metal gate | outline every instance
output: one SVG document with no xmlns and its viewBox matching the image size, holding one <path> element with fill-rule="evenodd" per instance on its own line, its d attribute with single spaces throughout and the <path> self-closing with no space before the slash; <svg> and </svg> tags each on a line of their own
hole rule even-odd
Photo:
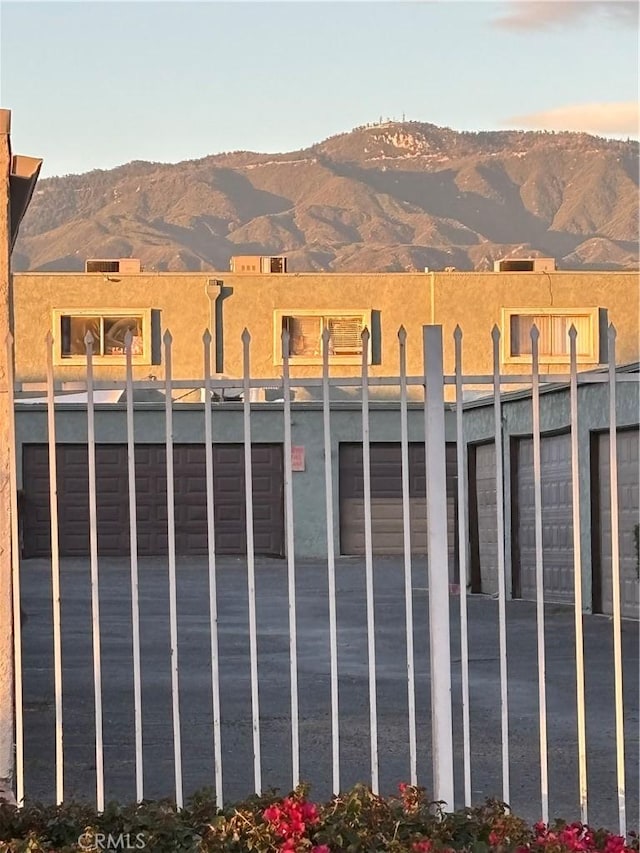
<svg viewBox="0 0 640 853">
<path fill-rule="evenodd" d="M 576 650 L 571 670 L 575 692 L 578 791 L 581 818 L 587 821 L 587 760 L 578 383 L 605 387 L 609 398 L 612 660 L 601 677 L 611 676 L 616 730 L 611 737 L 620 832 L 626 832 L 625 720 L 623 715 L 620 537 L 616 392 L 638 375 L 616 375 L 614 328 L 609 333 L 609 371 L 577 376 L 575 329 L 570 332 L 570 374 L 539 374 L 536 327 L 532 331 L 532 372 L 500 375 L 500 330 L 492 330 L 494 374 L 465 376 L 462 370 L 462 330 L 454 332 L 455 374 L 444 375 L 441 327 L 423 328 L 424 373 L 406 375 L 406 332 L 400 328 L 398 338 L 399 375 L 371 379 L 367 360 L 369 331 L 363 331 L 363 359 L 359 377 L 329 377 L 329 330 L 324 332 L 322 378 L 300 382 L 321 390 L 322 458 L 314 461 L 317 488 L 325 497 L 326 560 L 322 564 L 326 621 L 321 628 L 314 609 L 298 617 L 299 589 L 311 582 L 296 548 L 294 518 L 302 511 L 293 498 L 291 389 L 287 333 L 283 333 L 283 372 L 278 380 L 252 380 L 249 366 L 250 334 L 245 329 L 242 385 L 242 441 L 238 441 L 244 465 L 236 464 L 231 479 L 244 479 L 243 536 L 246 543 L 242 574 L 236 572 L 229 583 L 243 584 L 243 599 L 224 599 L 236 620 L 227 645 L 219 646 L 219 571 L 216 502 L 224 503 L 214 488 L 213 391 L 218 386 L 211 377 L 211 334 L 203 334 L 204 375 L 196 380 L 174 380 L 171 375 L 171 334 L 164 334 L 164 411 L 160 414 L 167 487 L 161 504 L 166 509 L 166 610 L 155 598 L 140 597 L 140 546 L 144 543 L 145 499 L 137 471 L 131 335 L 126 344 L 126 365 L 121 383 L 101 383 L 126 391 L 126 406 L 120 412 L 126 432 L 126 479 L 124 473 L 124 450 L 116 466 L 120 495 L 126 482 L 128 552 L 125 587 L 113 587 L 101 572 L 99 494 L 107 481 L 100 473 L 92 341 L 87 338 L 86 424 L 86 480 L 83 465 L 76 485 L 87 508 L 82 536 L 89 544 L 74 585 L 66 584 L 61 560 L 61 504 L 70 501 L 75 487 L 58 490 L 67 473 L 58 465 L 57 417 L 51 339 L 49 335 L 46 412 L 51 555 L 45 565 L 49 588 L 40 583 L 37 592 L 51 619 L 52 743 L 48 744 L 55 769 L 55 801 L 65 800 L 65 729 L 89 703 L 97 808 L 105 808 L 105 780 L 114 745 L 104 738 L 113 701 L 106 687 L 111 677 L 124 678 L 105 667 L 114 644 L 131 641 L 132 728 L 128 741 L 138 800 L 145 796 L 145 769 L 159 720 L 147 716 L 155 707 L 146 674 L 157 647 L 142 655 L 146 607 L 166 626 L 164 681 L 170 691 L 169 737 L 161 742 L 165 764 L 169 754 L 177 805 L 183 804 L 188 779 L 186 736 L 194 701 L 211 703 L 212 777 L 218 801 L 224 803 L 223 773 L 229 749 L 245 756 L 253 770 L 253 790 L 260 794 L 270 758 L 286 746 L 274 733 L 269 672 L 288 671 L 287 709 L 277 717 L 284 720 L 290 778 L 294 786 L 301 778 L 301 759 L 311 747 L 313 768 L 325 753 L 331 790 L 340 792 L 344 778 L 350 778 L 340 739 L 353 725 L 340 705 L 356 671 L 358 678 L 357 702 L 366 700 L 368 780 L 375 792 L 380 790 L 380 746 L 390 734 L 387 726 L 379 726 L 379 644 L 397 643 L 392 701 L 405 696 L 399 719 L 408 741 L 406 776 L 414 784 L 425 768 L 418 762 L 424 736 L 415 705 L 429 695 L 431 794 L 451 807 L 455 805 L 454 773 L 460 772 L 462 801 L 473 802 L 472 769 L 480 762 L 488 735 L 485 728 L 472 739 L 471 710 L 485 700 L 471 691 L 470 671 L 484 684 L 482 656 L 476 657 L 475 634 L 466 593 L 451 600 L 448 569 L 451 534 L 446 487 L 445 386 L 454 388 L 457 526 L 460 590 L 466 591 L 469 557 L 464 386 L 486 386 L 491 402 L 495 453 L 495 521 L 482 534 L 495 539 L 497 601 L 493 621 L 499 710 L 499 772 L 490 783 L 490 793 L 511 803 L 511 750 L 505 535 L 504 425 L 502 415 L 504 390 L 529 384 L 533 431 L 527 450 L 530 459 L 531 568 L 526 588 L 534 591 L 540 817 L 549 819 L 548 715 L 544 587 L 552 576 L 545 564 L 545 505 L 566 507 L 570 494 L 571 522 L 563 544 L 563 590 L 567 591 L 568 560 L 574 565 L 571 646 Z M 260 631 L 264 617 L 257 569 L 260 489 L 254 489 L 255 407 L 250 390 L 280 383 L 286 580 L 281 594 L 269 601 L 270 630 Z M 332 455 L 332 419 L 336 416 L 330 393 L 332 386 L 356 387 L 360 395 L 363 524 L 360 614 L 366 616 L 356 637 L 353 612 L 345 615 L 344 584 L 352 577 L 337 572 L 335 480 L 340 477 Z M 389 606 L 385 588 L 376 584 L 382 569 L 375 547 L 372 505 L 375 449 L 372 441 L 370 387 L 386 383 L 397 390 L 402 546 L 395 564 L 395 578 L 401 582 L 403 609 L 382 634 L 375 630 L 382 608 Z M 197 620 L 184 624 L 180 551 L 180 451 L 174 447 L 174 390 L 203 388 L 196 490 L 205 490 L 197 505 L 199 526 L 206 517 L 206 590 L 188 603 L 194 608 L 205 606 Z M 422 587 L 414 584 L 411 455 L 408 429 L 408 386 L 423 388 L 427 568 Z M 20 623 L 21 565 L 17 519 L 17 466 L 14 452 L 12 513 L 15 678 L 16 792 L 21 802 L 25 795 L 25 701 Z M 66 595 L 77 594 L 84 578 L 85 616 L 91 635 L 90 675 L 81 685 L 71 709 L 62 702 L 66 660 L 76 651 L 63 631 Z M 239 649 L 246 650 L 250 719 L 232 731 L 224 727 L 225 683 L 220 676 L 221 661 L 238 661 Z M 570 434 L 550 444 L 542 434 L 540 386 L 569 380 Z M 316 662 L 314 690 L 324 690 L 328 706 L 325 740 L 306 738 L 304 703 L 315 698 L 299 688 L 299 659 L 311 647 Z M 179 650 L 198 656 L 211 688 L 192 696 L 198 677 L 181 678 Z M 560 448 L 563 476 L 545 479 L 547 448 Z M 415 618 L 428 617 L 428 644 L 414 648 Z M 461 726 L 453 725 L 452 663 L 455 667 Z M 476 501 L 494 493 L 487 476 Z M 116 607 L 127 601 L 127 634 L 123 634 L 123 610 Z M 558 496 L 545 504 L 546 483 Z M 557 687 L 565 704 L 566 678 Z M 101 605 L 115 621 L 101 620 Z M 461 748 L 454 753 L 454 729 Z M 136 382 L 136 388 L 147 389 L 150 383 Z M 12 363 L 12 342 L 8 342 L 9 363 Z"/>
</svg>

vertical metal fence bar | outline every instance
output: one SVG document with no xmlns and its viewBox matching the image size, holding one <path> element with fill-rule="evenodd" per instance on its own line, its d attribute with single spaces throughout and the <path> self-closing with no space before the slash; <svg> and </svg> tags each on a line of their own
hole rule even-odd
<svg viewBox="0 0 640 853">
<path fill-rule="evenodd" d="M 243 410 L 246 530 L 248 594 L 250 638 L 250 654 L 253 744 L 254 758 L 254 778 L 255 794 L 262 794 L 259 698 L 256 605 L 255 572 L 252 479 L 251 427 L 251 418 L 250 351 L 251 335 L 245 327 L 242 334 L 243 354 Z"/>
<path fill-rule="evenodd" d="M 546 711 L 546 675 L 544 617 L 544 573 L 542 527 L 542 485 L 540 407 L 539 390 L 539 331 L 534 323 L 531 332 L 532 372 L 532 409 L 533 443 L 535 542 L 536 611 L 539 712 L 540 778 L 541 792 L 541 814 L 543 823 L 548 823 L 549 817 L 547 726 Z"/>
<path fill-rule="evenodd" d="M 588 824 L 587 766 L 584 652 L 583 623 L 581 542 L 579 468 L 578 400 L 577 389 L 577 350 L 576 343 L 577 331 L 573 323 L 569 329 L 570 351 L 570 412 L 571 434 L 572 492 L 573 549 L 575 638 L 577 723 L 579 779 L 579 792 L 581 820 L 584 824 Z"/>
<path fill-rule="evenodd" d="M 216 804 L 218 808 L 223 808 L 223 791 L 219 670 L 216 558 L 215 543 L 215 518 L 213 452 L 211 373 L 211 353 L 212 337 L 208 328 L 203 335 L 204 355 L 204 377 L 205 399 L 204 408 L 205 430 L 205 451 L 208 553 L 209 597 L 212 686 L 212 695 Z"/>
<path fill-rule="evenodd" d="M 428 601 L 429 611 L 432 729 L 433 783 L 434 799 L 445 802 L 452 811 L 454 807 L 454 788 L 449 603 L 446 483 L 446 452 L 444 410 L 443 347 L 442 326 L 424 326 L 423 331 L 423 354 L 425 373 L 425 415 L 428 579 L 429 593 Z"/>
<path fill-rule="evenodd" d="M 21 556 L 18 511 L 18 492 L 17 475 L 14 385 L 14 337 L 9 333 L 6 340 L 6 351 L 10 454 L 9 455 L 9 475 L 10 487 L 12 590 L 13 628 L 15 728 L 16 754 L 15 758 L 16 798 L 18 807 L 22 807 L 24 799 L 24 730 L 22 662 L 21 607 L 20 582 L 20 560 Z"/>
<path fill-rule="evenodd" d="M 377 692 L 376 685 L 375 620 L 372 531 L 370 444 L 369 399 L 368 374 L 369 343 L 370 337 L 369 329 L 365 328 L 362 333 L 362 419 L 364 510 L 366 599 L 367 619 L 368 670 L 369 692 L 370 724 L 371 778 L 371 786 L 374 794 L 379 793 L 378 762 Z"/>
<path fill-rule="evenodd" d="M 505 803 L 510 803 L 509 752 L 508 715 L 507 648 L 506 619 L 506 598 L 504 520 L 504 484 L 500 372 L 500 329 L 495 325 L 491 333 L 493 345 L 494 430 L 495 436 L 496 476 L 497 547 L 498 567 L 499 650 L 500 658 L 502 766 L 502 798 Z"/>
<path fill-rule="evenodd" d="M 168 329 L 163 335 L 165 371 L 165 429 L 167 492 L 167 516 L 170 628 L 170 648 L 173 728 L 175 784 L 176 794 L 176 803 L 179 809 L 183 807 L 183 790 L 180 713 L 178 654 L 177 600 L 176 561 L 174 487 L 173 430 L 172 389 L 172 336 Z"/>
<path fill-rule="evenodd" d="M 52 613 L 53 635 L 55 712 L 56 738 L 55 752 L 56 756 L 56 805 L 63 803 L 64 783 L 63 727 L 61 621 L 59 534 L 57 483 L 56 427 L 53 364 L 53 352 L 54 342 L 51 330 L 46 334 L 47 382 L 47 407 L 50 508 L 52 589 Z"/>
<path fill-rule="evenodd" d="M 97 514 L 96 471 L 95 422 L 93 373 L 93 348 L 94 336 L 88 331 L 84 339 L 86 350 L 88 453 L 89 512 L 92 631 L 93 654 L 95 722 L 96 782 L 96 797 L 98 813 L 104 811 L 104 772 L 102 698 L 100 613 Z"/>
<path fill-rule="evenodd" d="M 622 660 L 621 631 L 620 570 L 619 537 L 619 510 L 617 456 L 616 370 L 616 328 L 611 323 L 608 330 L 609 422 L 609 445 L 611 528 L 612 588 L 612 616 L 614 659 L 617 785 L 620 836 L 626 836 L 626 808 L 624 746 L 623 679 Z"/>
<path fill-rule="evenodd" d="M 417 786 L 417 749 L 415 695 L 415 669 L 414 660 L 412 582 L 411 533 L 411 512 L 409 478 L 409 453 L 408 430 L 407 389 L 406 360 L 406 345 L 407 333 L 403 325 L 398 331 L 399 347 L 401 439 L 402 490 L 404 563 L 407 672 L 408 711 L 410 765 L 410 783 Z"/>
<path fill-rule="evenodd" d="M 133 335 L 128 329 L 124 338 L 126 365 L 126 409 L 129 509 L 130 541 L 130 570 L 132 621 L 132 636 L 134 700 L 135 750 L 136 774 L 136 798 L 139 803 L 144 797 L 144 781 L 143 758 L 141 680 L 139 601 L 136 488 L 135 471 L 135 446 L 132 347 Z"/>
<path fill-rule="evenodd" d="M 456 396 L 456 440 L 457 462 L 458 544 L 459 560 L 460 614 L 461 669 L 462 693 L 464 778 L 464 798 L 465 806 L 470 807 L 472 794 L 471 773 L 470 722 L 469 689 L 468 639 L 467 594 L 467 534 L 465 460 L 465 448 L 463 428 L 463 387 L 462 344 L 463 332 L 458 324 L 454 331 Z"/>
<path fill-rule="evenodd" d="M 289 365 L 289 332 L 285 329 L 282 334 L 282 340 L 284 415 L 284 476 L 286 539 L 288 587 L 290 658 L 291 708 L 292 768 L 293 788 L 297 787 L 300 781 L 299 766 L 299 725 L 298 702 L 297 639 L 295 555 L 293 508 L 292 446 L 291 429 L 291 395 Z"/>
<path fill-rule="evenodd" d="M 333 487 L 330 407 L 329 356 L 330 329 L 325 328 L 322 336 L 323 356 L 322 379 L 323 407 L 323 423 L 326 521 L 329 623 L 331 687 L 332 747 L 332 788 L 335 795 L 340 793 L 339 714 L 337 632 L 335 567 L 335 550 L 333 520 Z"/>
</svg>

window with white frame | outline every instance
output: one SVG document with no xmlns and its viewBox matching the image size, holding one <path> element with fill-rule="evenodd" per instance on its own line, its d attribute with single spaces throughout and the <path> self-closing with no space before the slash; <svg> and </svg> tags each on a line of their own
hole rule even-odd
<svg viewBox="0 0 640 853">
<path fill-rule="evenodd" d="M 595 364 L 599 362 L 599 347 L 598 308 L 573 309 L 503 309 L 502 337 L 503 341 L 503 362 L 530 362 L 532 350 L 531 331 L 534 323 L 539 332 L 538 350 L 540 362 L 568 362 L 570 355 L 570 344 L 569 331 L 572 325 L 576 328 L 576 353 L 578 362 Z"/>
<path fill-rule="evenodd" d="M 130 331 L 132 335 L 132 361 L 139 363 L 151 363 L 151 334 L 150 309 L 110 309 L 106 310 L 76 309 L 58 309 L 53 312 L 54 357 L 57 364 L 81 363 L 86 361 L 86 349 L 85 336 L 90 332 L 93 338 L 93 357 L 96 362 L 116 363 L 125 361 L 125 335 Z"/>
<path fill-rule="evenodd" d="M 275 311 L 274 324 L 274 362 L 282 363 L 282 333 L 286 330 L 289 336 L 289 357 L 292 362 L 303 364 L 322 364 L 323 331 L 329 329 L 329 358 L 332 363 L 359 364 L 362 360 L 362 333 L 365 327 L 370 330 L 371 322 L 371 311 L 331 310 L 326 311 L 304 310 Z"/>
</svg>

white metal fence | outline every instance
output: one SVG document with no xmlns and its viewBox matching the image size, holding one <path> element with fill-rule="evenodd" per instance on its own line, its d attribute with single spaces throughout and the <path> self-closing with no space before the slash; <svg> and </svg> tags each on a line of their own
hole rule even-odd
<svg viewBox="0 0 640 853">
<path fill-rule="evenodd" d="M 532 329 L 532 371 L 526 374 L 504 375 L 500 372 L 500 330 L 492 331 L 494 371 L 488 375 L 466 375 L 463 371 L 463 333 L 455 330 L 455 374 L 444 376 L 442 328 L 424 327 L 424 374 L 407 376 L 407 335 L 402 327 L 398 333 L 398 376 L 381 378 L 369 376 L 367 329 L 363 333 L 362 375 L 351 379 L 330 377 L 329 332 L 324 331 L 322 377 L 317 379 L 291 379 L 287 331 L 283 333 L 283 375 L 274 381 L 251 378 L 251 335 L 243 331 L 243 430 L 246 515 L 246 552 L 254 791 L 263 789 L 252 480 L 252 388 L 282 387 L 285 529 L 289 631 L 291 784 L 300 782 L 300 720 L 298 679 L 297 556 L 294 546 L 294 522 L 297 508 L 293 500 L 291 391 L 297 384 L 321 388 L 325 478 L 317 486 L 325 492 L 328 601 L 328 641 L 330 664 L 332 789 L 337 793 L 341 786 L 339 655 L 334 526 L 334 471 L 331 452 L 333 386 L 361 389 L 361 425 L 364 471 L 366 612 L 370 762 L 369 782 L 374 792 L 379 790 L 379 740 L 377 700 L 376 639 L 370 445 L 370 389 L 384 385 L 397 388 L 401 444 L 405 612 L 406 660 L 398 663 L 406 672 L 409 780 L 418 783 L 419 747 L 416 723 L 412 554 L 410 519 L 408 402 L 410 386 L 424 387 L 424 435 L 426 460 L 429 638 L 433 777 L 433 796 L 451 806 L 455 803 L 449 593 L 447 525 L 445 454 L 445 387 L 455 388 L 460 628 L 464 804 L 471 805 L 474 749 L 470 733 L 468 607 L 468 518 L 463 394 L 466 386 L 484 386 L 493 397 L 495 447 L 502 448 L 502 393 L 512 387 L 530 387 L 533 424 L 535 503 L 537 659 L 539 727 L 540 815 L 546 822 L 550 812 L 547 761 L 547 713 L 545 644 L 544 559 L 542 532 L 540 388 L 547 383 L 570 383 L 575 635 L 575 670 L 580 816 L 588 820 L 587 753 L 579 479 L 580 461 L 578 387 L 585 383 L 605 383 L 609 390 L 609 419 L 611 488 L 613 612 L 611 622 L 615 692 L 615 732 L 611 746 L 616 756 L 619 830 L 626 832 L 625 754 L 618 521 L 616 397 L 617 383 L 638 382 L 638 375 L 615 372 L 615 328 L 608 328 L 608 371 L 585 374 L 577 371 L 575 328 L 570 331 L 570 369 L 568 374 L 540 374 L 537 329 Z M 176 380 L 172 375 L 172 337 L 168 330 L 163 339 L 169 588 L 169 619 L 175 798 L 180 807 L 184 802 L 177 591 L 173 454 L 174 394 L 190 388 L 204 388 L 203 429 L 206 458 L 210 653 L 214 755 L 212 773 L 218 804 L 223 805 L 225 752 L 222 734 L 218 632 L 217 558 L 215 545 L 213 452 L 215 407 L 211 394 L 228 386 L 230 381 L 212 378 L 210 332 L 203 335 L 203 375 L 196 380 Z M 156 387 L 157 383 L 134 381 L 130 333 L 126 343 L 126 365 L 120 382 L 94 381 L 93 339 L 86 335 L 86 405 L 89 484 L 91 596 L 96 794 L 98 809 L 105 805 L 104 773 L 100 571 L 96 484 L 96 390 L 108 388 L 126 391 L 131 610 L 135 723 L 136 799 L 145 797 L 142 701 L 134 424 L 136 416 L 134 389 Z M 46 339 L 51 532 L 52 638 L 54 661 L 56 802 L 64 800 L 63 677 L 56 443 L 57 408 L 53 361 L 53 338 Z M 506 603 L 504 475 L 502 453 L 497 452 L 495 478 L 497 501 L 498 610 L 502 776 L 501 789 L 485 792 L 511 801 L 507 627 Z M 17 502 L 18 478 L 15 452 L 11 469 L 13 500 L 12 532 L 15 663 L 16 799 L 23 801 L 25 793 L 23 697 L 20 605 L 21 566 Z M 13 343 L 8 341 L 9 364 L 13 364 Z"/>
</svg>

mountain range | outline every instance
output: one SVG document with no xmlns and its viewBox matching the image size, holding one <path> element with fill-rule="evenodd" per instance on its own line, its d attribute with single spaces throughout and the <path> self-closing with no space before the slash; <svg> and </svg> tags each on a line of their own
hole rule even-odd
<svg viewBox="0 0 640 853">
<path fill-rule="evenodd" d="M 137 161 L 112 169 L 45 179 L 38 184 L 13 255 L 14 270 L 83 270 L 85 258 L 140 257 L 145 270 L 173 271 L 227 270 L 232 254 L 287 255 L 290 271 L 408 271 L 454 267 L 460 270 L 491 269 L 496 258 L 552 255 L 561 269 L 638 269 L 638 143 L 567 132 L 460 132 L 420 122 L 383 122 L 334 136 L 303 150 L 276 155 L 239 151 L 171 164 Z"/>
</svg>

